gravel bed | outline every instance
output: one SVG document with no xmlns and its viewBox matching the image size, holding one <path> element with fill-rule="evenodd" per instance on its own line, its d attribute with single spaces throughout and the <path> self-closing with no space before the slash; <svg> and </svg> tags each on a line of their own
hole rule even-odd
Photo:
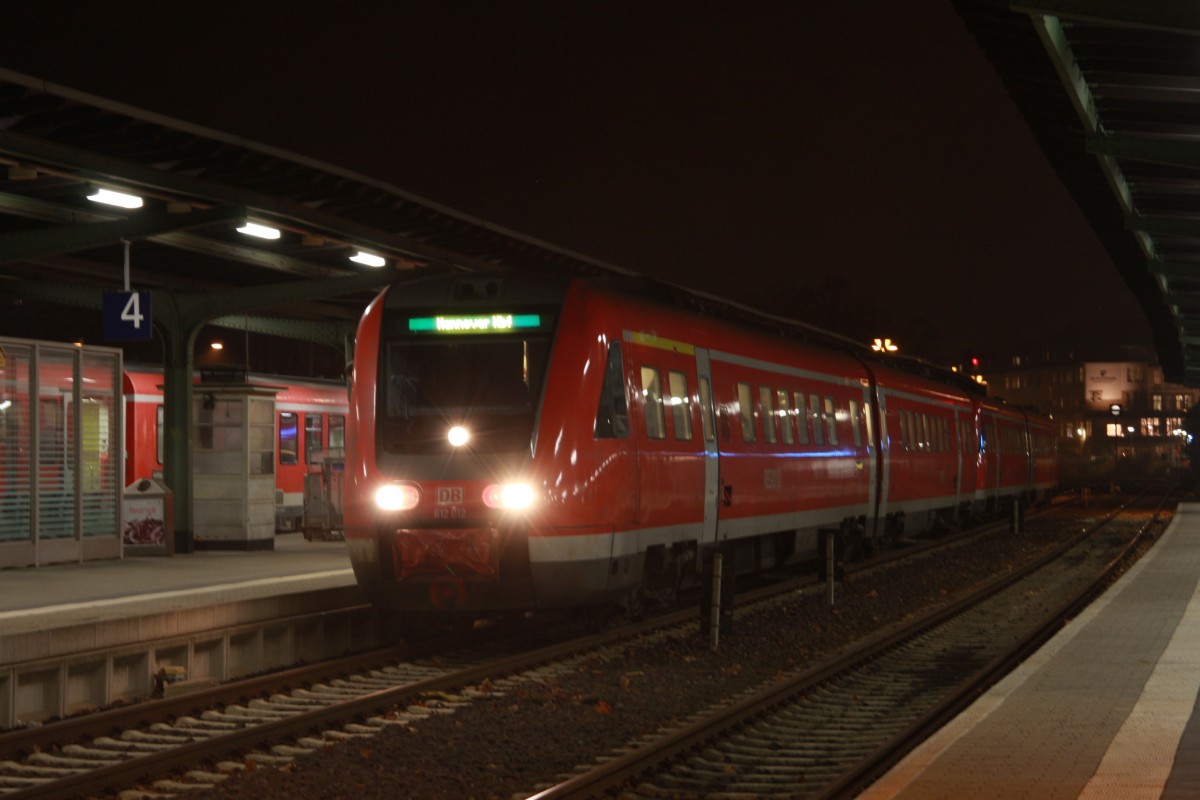
<svg viewBox="0 0 1200 800">
<path fill-rule="evenodd" d="M 585 659 L 575 671 L 524 681 L 451 714 L 436 715 L 407 727 L 396 726 L 376 736 L 330 746 L 280 769 L 252 764 L 214 789 L 187 793 L 189 800 L 216 798 L 287 798 L 294 800 L 422 798 L 426 800 L 509 800 L 561 779 L 581 764 L 750 689 L 788 672 L 812 666 L 860 639 L 941 604 L 1032 559 L 1079 527 L 1059 524 L 1056 532 L 1001 533 L 938 557 L 849 577 L 839 588 L 836 605 L 830 607 L 824 592 L 811 592 L 762 613 L 740 614 L 714 654 L 700 635 L 677 639 L 648 637 Z"/>
</svg>

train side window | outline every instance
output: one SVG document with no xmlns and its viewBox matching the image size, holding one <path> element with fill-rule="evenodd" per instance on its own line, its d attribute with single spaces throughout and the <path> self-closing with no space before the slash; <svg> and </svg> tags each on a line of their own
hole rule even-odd
<svg viewBox="0 0 1200 800">
<path fill-rule="evenodd" d="M 293 465 L 298 463 L 298 415 L 293 412 L 280 412 L 279 417 L 279 464 L 284 465 Z"/>
<path fill-rule="evenodd" d="M 823 446 L 824 442 L 823 430 L 821 420 L 819 397 L 815 394 L 809 394 L 809 409 L 813 425 L 813 436 L 814 444 Z"/>
<path fill-rule="evenodd" d="M 772 392 L 770 388 L 759 386 L 759 398 L 762 411 L 762 415 L 764 436 L 764 441 L 768 443 L 775 443 L 777 439 L 774 408 L 773 409 Z"/>
<path fill-rule="evenodd" d="M 788 392 L 784 390 L 776 390 L 777 414 L 782 435 L 782 441 L 786 444 L 792 444 L 794 439 L 793 432 L 793 427 L 789 404 Z"/>
<path fill-rule="evenodd" d="M 948 421 L 944 417 L 939 419 L 939 429 L 941 437 L 942 452 L 950 452 L 951 450 Z"/>
<path fill-rule="evenodd" d="M 742 427 L 743 441 L 748 443 L 757 441 L 756 430 L 753 415 L 753 398 L 751 388 L 748 383 L 737 383 L 740 418 Z"/>
<path fill-rule="evenodd" d="M 838 441 L 835 410 L 833 398 L 826 396 L 824 400 L 825 419 L 827 431 L 827 440 L 832 445 L 837 445 Z"/>
<path fill-rule="evenodd" d="M 701 416 L 703 436 L 706 442 L 712 442 L 716 440 L 713 417 L 711 388 L 708 377 L 699 377 L 699 395 L 701 407 Z"/>
<path fill-rule="evenodd" d="M 670 370 L 669 374 L 670 394 L 670 400 L 675 438 L 679 440 L 691 440 L 692 436 L 691 423 L 691 400 L 685 373 Z"/>
<path fill-rule="evenodd" d="M 623 375 L 620 342 L 612 342 L 608 351 L 604 377 L 594 429 L 594 437 L 600 439 L 608 438 L 623 439 L 628 436 L 628 414 Z"/>
<path fill-rule="evenodd" d="M 867 447 L 869 451 L 872 442 L 874 442 L 873 427 L 872 411 L 870 403 L 863 403 L 863 418 L 865 426 Z"/>
<path fill-rule="evenodd" d="M 321 416 L 317 414 L 305 414 L 305 464 L 313 463 L 314 455 L 322 449 L 323 443 L 323 421 Z"/>
<path fill-rule="evenodd" d="M 164 457 L 164 438 L 163 434 L 164 428 L 164 406 L 160 404 L 156 408 L 156 454 L 157 462 L 161 467 Z"/>
<path fill-rule="evenodd" d="M 344 449 L 345 443 L 345 415 L 335 414 L 329 416 L 329 448 L 332 450 Z"/>
<path fill-rule="evenodd" d="M 640 368 L 646 433 L 649 439 L 665 439 L 665 424 L 660 372 L 657 368 L 644 366 Z"/>
<path fill-rule="evenodd" d="M 798 430 L 798 443 L 804 445 L 808 445 L 810 440 L 809 433 L 809 423 L 804 396 L 801 392 L 795 392 L 793 396 L 794 398 L 794 408 L 793 412 L 796 419 Z"/>
<path fill-rule="evenodd" d="M 906 410 L 901 410 L 899 416 L 901 439 L 901 448 L 906 451 L 911 449 L 912 436 L 910 430 L 910 423 L 909 412 Z"/>
<path fill-rule="evenodd" d="M 859 407 L 858 402 L 854 400 L 849 400 L 849 413 L 852 433 L 853 443 L 856 448 L 862 447 L 862 436 L 859 423 Z"/>
</svg>

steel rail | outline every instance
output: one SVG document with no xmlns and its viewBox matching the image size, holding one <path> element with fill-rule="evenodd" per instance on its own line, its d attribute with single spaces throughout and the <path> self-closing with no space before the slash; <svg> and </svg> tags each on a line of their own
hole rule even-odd
<svg viewBox="0 0 1200 800">
<path fill-rule="evenodd" d="M 551 787 L 530 795 L 526 800 L 583 800 L 617 789 L 636 776 L 722 735 L 810 691 L 812 687 L 849 671 L 982 602 L 1048 565 L 1107 525 L 1129 502 L 1107 513 L 1103 518 L 1020 569 L 999 578 L 972 594 L 920 617 L 908 625 L 851 649 L 834 661 L 772 685 L 760 693 L 601 764 Z"/>
</svg>

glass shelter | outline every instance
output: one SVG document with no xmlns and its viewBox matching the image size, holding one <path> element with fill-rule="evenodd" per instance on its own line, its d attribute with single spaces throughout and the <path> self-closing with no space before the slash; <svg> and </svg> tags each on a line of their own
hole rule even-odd
<svg viewBox="0 0 1200 800">
<path fill-rule="evenodd" d="M 123 464 L 121 401 L 121 350 L 0 337 L 0 568 L 112 558 L 121 556 L 120 522 Z"/>
</svg>

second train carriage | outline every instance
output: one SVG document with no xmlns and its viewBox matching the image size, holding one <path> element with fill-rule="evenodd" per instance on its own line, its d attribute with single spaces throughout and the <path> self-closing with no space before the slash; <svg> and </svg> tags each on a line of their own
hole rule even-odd
<svg viewBox="0 0 1200 800">
<path fill-rule="evenodd" d="M 276 501 L 275 524 L 277 533 L 299 530 L 302 518 L 306 475 L 330 452 L 340 454 L 344 447 L 348 399 L 346 386 L 341 382 L 301 380 L 289 377 L 251 374 L 248 379 L 251 383 L 275 388 L 275 454 L 274 465 Z M 132 367 L 125 370 L 126 439 L 125 486 L 145 477 L 161 477 L 163 468 L 163 410 L 162 373 L 153 369 Z"/>
<path fill-rule="evenodd" d="M 1016 498 L 1030 500 L 1052 480 L 1052 455 L 1036 468 L 1029 452 L 1028 416 L 952 386 L 829 349 L 724 322 L 585 280 L 565 281 L 507 273 L 424 278 L 385 290 L 364 313 L 357 337 L 347 437 L 346 538 L 357 577 L 375 603 L 394 609 L 454 608 L 480 610 L 575 606 L 622 600 L 650 589 L 672 590 L 714 548 L 730 549 L 744 565 L 764 566 L 812 553 L 821 528 L 851 529 L 869 541 Z"/>
</svg>

